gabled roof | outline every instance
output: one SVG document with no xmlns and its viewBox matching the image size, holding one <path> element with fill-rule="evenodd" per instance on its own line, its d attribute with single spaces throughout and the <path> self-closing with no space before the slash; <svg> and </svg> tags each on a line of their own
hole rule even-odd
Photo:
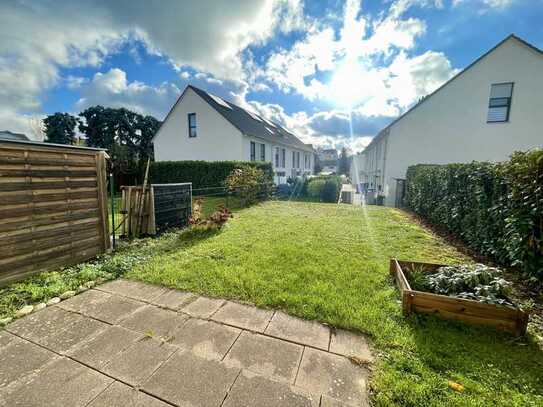
<svg viewBox="0 0 543 407">
<path fill-rule="evenodd" d="M 432 92 L 424 97 L 417 103 L 395 119 L 378 133 L 366 147 L 362 152 L 363 153 L 387 134 L 389 129 L 396 123 L 413 111 L 418 107 L 429 100 L 433 95 L 437 93 L 449 84 L 463 75 L 467 71 L 503 44 L 512 39 L 516 40 L 516 41 L 543 56 L 543 50 L 540 49 L 519 37 L 514 34 L 511 34 L 471 63 L 461 71 Z"/>
<path fill-rule="evenodd" d="M 249 111 L 219 97 L 194 86 L 188 85 L 170 111 L 163 122 L 164 123 L 172 112 L 176 104 L 180 101 L 187 89 L 191 89 L 205 101 L 243 134 L 249 136 L 257 137 L 270 142 L 289 146 L 312 152 L 314 151 L 312 146 L 304 143 L 293 134 L 278 124 L 262 117 L 253 112 Z"/>
<path fill-rule="evenodd" d="M 6 130 L 2 131 L 0 131 L 0 139 L 20 140 L 21 141 L 27 141 L 30 139 L 24 134 L 20 133 L 16 133 Z"/>
<path fill-rule="evenodd" d="M 192 89 L 239 130 L 245 135 L 252 136 L 264 139 L 274 143 L 278 143 L 306 150 L 313 149 L 304 143 L 294 135 L 275 122 L 265 119 L 253 112 L 249 111 L 221 98 L 196 87 L 189 85 L 188 87 Z"/>
</svg>

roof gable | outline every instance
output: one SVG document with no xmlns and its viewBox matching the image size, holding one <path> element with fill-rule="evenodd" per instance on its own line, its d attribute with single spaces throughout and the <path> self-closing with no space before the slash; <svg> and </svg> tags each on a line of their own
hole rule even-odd
<svg viewBox="0 0 543 407">
<path fill-rule="evenodd" d="M 395 124 L 412 112 L 418 107 L 429 100 L 433 96 L 457 79 L 461 77 L 474 66 L 507 42 L 513 42 L 520 46 L 525 46 L 543 58 L 543 50 L 540 49 L 524 40 L 512 33 L 496 45 L 476 59 L 466 67 L 432 92 L 424 97 L 418 102 L 402 114 L 395 119 L 378 133 L 366 147 L 362 152 L 367 150 L 387 134 L 389 129 Z"/>
<path fill-rule="evenodd" d="M 189 85 L 186 89 L 190 88 L 203 99 L 215 110 L 239 130 L 242 134 L 259 138 L 275 143 L 287 145 L 308 151 L 313 151 L 312 147 L 304 143 L 294 135 L 285 129 L 280 125 L 267 119 L 261 117 L 255 113 L 249 111 L 221 98 L 196 87 Z"/>
</svg>

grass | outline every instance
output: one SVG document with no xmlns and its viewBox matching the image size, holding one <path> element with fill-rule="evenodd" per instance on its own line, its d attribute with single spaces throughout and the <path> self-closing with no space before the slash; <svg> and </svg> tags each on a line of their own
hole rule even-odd
<svg viewBox="0 0 543 407">
<path fill-rule="evenodd" d="M 401 314 L 398 294 L 388 275 L 389 257 L 449 263 L 469 261 L 453 248 L 421 228 L 400 211 L 381 207 L 356 208 L 344 205 L 290 202 L 268 202 L 251 208 L 237 211 L 221 231 L 184 230 L 167 233 L 157 238 L 149 238 L 121 244 L 118 252 L 62 271 L 44 273 L 0 289 L 0 319 L 11 315 L 23 305 L 45 301 L 69 289 L 76 289 L 87 281 L 114 278 L 121 275 L 210 295 L 247 301 L 261 306 L 284 310 L 292 314 L 365 333 L 371 337 L 379 358 L 372 377 L 373 400 L 376 405 L 423 406 L 532 406 L 543 405 L 543 352 L 530 340 L 514 340 L 511 336 L 490 330 L 415 316 L 404 318 Z M 464 384 L 466 390 L 459 394 L 448 387 L 449 380 Z M 223 198 L 207 199 L 208 211 L 214 209 Z"/>
<path fill-rule="evenodd" d="M 543 352 L 531 341 L 515 341 L 511 336 L 490 330 L 415 316 L 405 319 L 401 314 L 398 295 L 388 276 L 388 261 L 390 257 L 448 263 L 469 261 L 453 248 L 424 230 L 399 211 L 380 207 L 359 208 L 326 204 L 283 202 L 270 202 L 239 211 L 223 230 L 206 238 L 189 241 L 172 238 L 168 251 L 136 267 L 127 275 L 131 278 L 193 291 L 204 294 L 247 301 L 260 306 L 281 309 L 298 316 L 369 334 L 380 356 L 372 379 L 373 399 L 377 405 L 432 406 L 543 405 Z M 459 394 L 448 387 L 449 380 L 463 384 L 466 390 Z"/>
</svg>

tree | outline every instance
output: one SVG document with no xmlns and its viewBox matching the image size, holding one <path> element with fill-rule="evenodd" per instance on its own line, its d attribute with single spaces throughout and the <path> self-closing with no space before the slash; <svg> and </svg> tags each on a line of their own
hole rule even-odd
<svg viewBox="0 0 543 407">
<path fill-rule="evenodd" d="M 129 182 L 134 181 L 134 177 L 140 178 L 148 158 L 152 158 L 153 151 L 152 138 L 160 126 L 160 122 L 152 116 L 145 116 L 124 108 L 107 108 L 99 105 L 88 108 L 79 114 L 83 119 L 79 127 L 80 131 L 86 135 L 88 146 L 106 148 L 110 157 L 111 168 L 118 181 L 121 175 L 129 176 Z"/>
<path fill-rule="evenodd" d="M 350 171 L 350 158 L 347 150 L 344 146 L 341 151 L 340 156 L 338 160 L 338 173 L 339 175 L 343 175 L 343 174 L 348 176 Z"/>
<path fill-rule="evenodd" d="M 315 174 L 319 174 L 322 170 L 322 164 L 318 154 L 315 154 L 314 157 L 314 172 Z"/>
<path fill-rule="evenodd" d="M 67 113 L 56 112 L 52 115 L 47 116 L 43 121 L 45 128 L 45 141 L 50 143 L 65 144 L 72 145 L 75 141 L 75 129 L 78 123 L 77 118 Z"/>
</svg>

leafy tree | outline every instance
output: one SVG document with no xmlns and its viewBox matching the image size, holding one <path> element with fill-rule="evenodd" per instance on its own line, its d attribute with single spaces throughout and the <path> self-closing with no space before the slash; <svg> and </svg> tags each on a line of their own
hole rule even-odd
<svg viewBox="0 0 543 407">
<path fill-rule="evenodd" d="M 107 108 L 98 105 L 88 108 L 79 114 L 84 119 L 79 126 L 80 131 L 86 135 L 88 146 L 106 148 L 111 158 L 112 170 L 117 179 L 126 182 L 126 175 L 129 183 L 142 176 L 143 170 L 148 158 L 152 158 L 153 149 L 152 138 L 160 126 L 160 122 L 152 116 L 145 116 L 124 108 Z"/>
<path fill-rule="evenodd" d="M 45 141 L 50 143 L 65 144 L 72 145 L 75 141 L 75 129 L 78 123 L 77 118 L 67 113 L 57 112 L 48 116 L 43 120 L 45 127 Z"/>
<path fill-rule="evenodd" d="M 338 174 L 341 175 L 346 174 L 344 175 L 349 175 L 350 171 L 350 158 L 347 150 L 344 146 L 341 151 L 340 156 L 338 160 Z"/>
<path fill-rule="evenodd" d="M 322 170 L 322 164 L 318 154 L 315 154 L 314 159 L 314 172 L 315 174 L 319 174 Z"/>
</svg>

